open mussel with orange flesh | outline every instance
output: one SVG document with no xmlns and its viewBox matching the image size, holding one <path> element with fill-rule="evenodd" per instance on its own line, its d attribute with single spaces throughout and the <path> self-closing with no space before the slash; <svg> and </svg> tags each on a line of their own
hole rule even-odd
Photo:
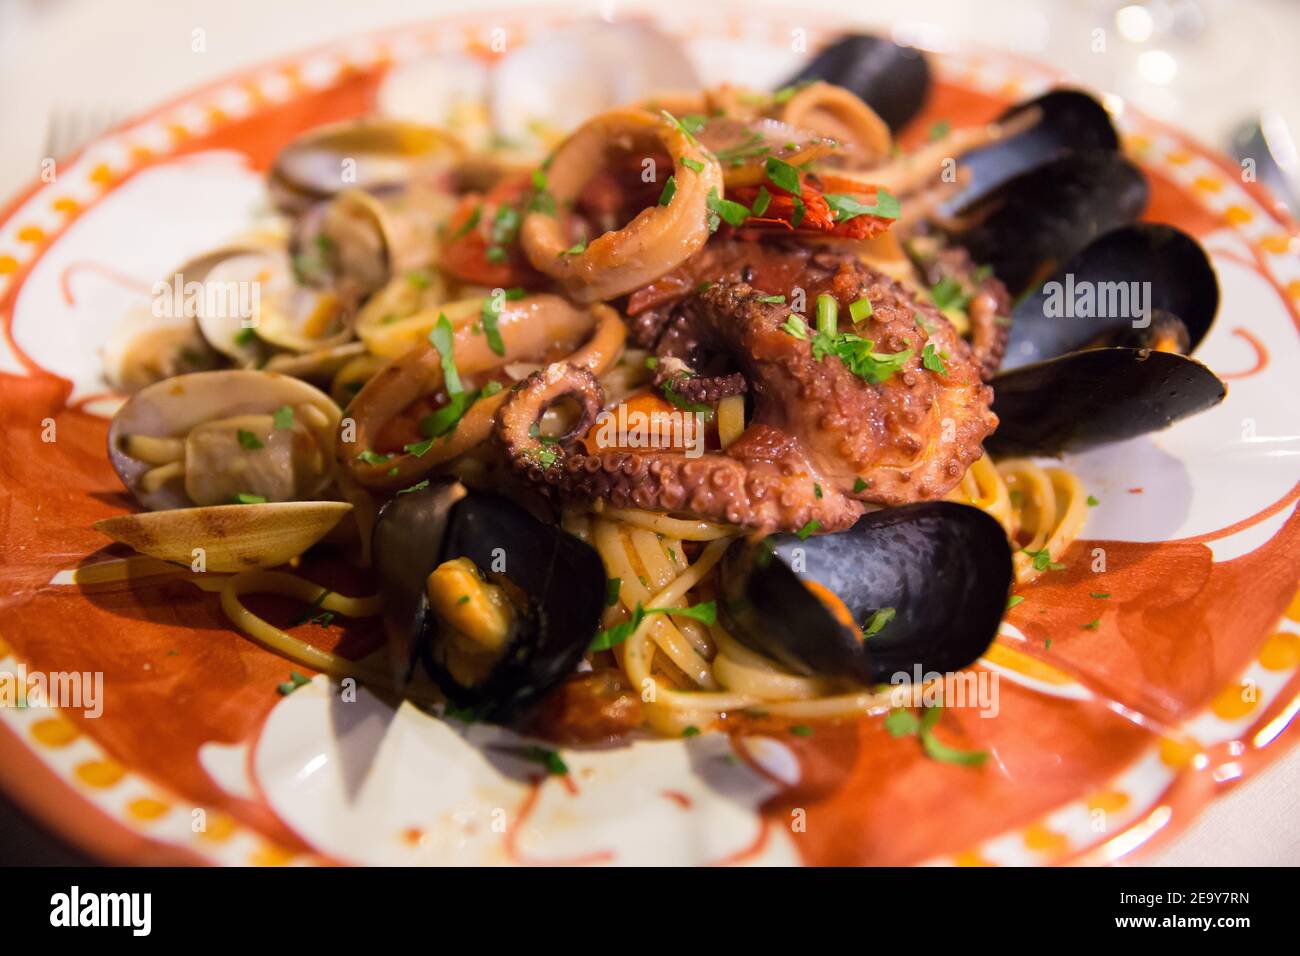
<svg viewBox="0 0 1300 956">
<path fill-rule="evenodd" d="M 796 534 L 779 534 L 733 547 L 722 561 L 722 610 L 727 627 L 740 640 L 799 674 L 846 678 L 863 684 L 890 682 L 895 674 L 942 673 L 965 668 L 980 657 L 996 636 L 1012 581 L 1012 560 L 1001 524 L 978 508 L 943 501 L 919 503 L 872 512 L 844 532 L 802 538 Z"/>
<path fill-rule="evenodd" d="M 522 719 L 548 690 L 574 670 L 599 626 L 605 591 L 605 571 L 596 550 L 505 498 L 450 483 L 395 496 L 380 510 L 372 540 L 374 564 L 383 589 L 390 660 L 402 684 L 421 663 L 453 706 L 471 711 L 477 718 L 504 723 Z"/>
<path fill-rule="evenodd" d="M 921 111 L 929 94 L 931 83 L 929 66 L 923 54 L 914 48 L 897 44 L 885 38 L 869 35 L 848 35 L 824 48 L 781 88 L 785 88 L 820 80 L 845 88 L 864 100 L 895 132 Z"/>
<path fill-rule="evenodd" d="M 986 442 L 986 449 L 997 455 L 1055 454 L 1138 437 L 1220 403 L 1227 388 L 1206 366 L 1182 353 L 1193 351 L 1208 332 L 1218 307 L 1219 291 L 1214 271 L 1203 250 L 1192 238 L 1170 226 L 1143 223 L 1116 229 L 1096 240 L 1069 261 L 1062 270 L 1016 305 L 1003 367 L 992 380 L 999 428 Z"/>
</svg>

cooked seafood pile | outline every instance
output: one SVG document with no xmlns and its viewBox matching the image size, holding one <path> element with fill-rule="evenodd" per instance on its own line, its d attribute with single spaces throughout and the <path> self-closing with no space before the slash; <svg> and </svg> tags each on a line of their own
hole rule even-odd
<svg viewBox="0 0 1300 956">
<path fill-rule="evenodd" d="M 979 658 L 996 634 L 1011 588 L 1053 568 L 1083 524 L 1082 488 L 1069 472 L 1030 461 L 1159 430 L 1224 398 L 1223 382 L 1191 356 L 1218 311 L 1218 286 L 1204 251 L 1176 228 L 1136 221 L 1148 200 L 1144 175 L 1123 156 L 1108 112 L 1086 92 L 1053 89 L 978 127 L 936 128 L 920 147 L 900 151 L 894 137 L 924 106 L 931 80 L 924 56 L 875 37 L 850 36 L 820 52 L 799 75 L 772 92 L 731 85 L 691 90 L 692 70 L 668 40 L 641 26 L 564 30 L 508 57 L 477 81 L 498 125 L 495 136 L 378 114 L 315 130 L 285 146 L 268 175 L 279 219 L 175 269 L 195 295 L 182 316 L 129 315 L 105 353 L 106 375 L 129 397 L 109 429 L 112 466 L 145 512 L 101 521 L 104 533 L 146 554 L 233 575 L 228 591 L 311 589 L 262 574 L 326 540 L 375 571 L 390 642 L 386 666 L 337 658 L 259 619 L 223 591 L 223 605 L 244 631 L 311 667 L 386 683 L 468 713 L 572 740 L 609 740 L 642 726 L 677 734 L 751 711 L 816 717 L 872 712 L 891 674 L 961 669 Z M 521 115 L 519 83 L 551 59 L 603 76 L 595 48 L 641 58 L 645 88 L 586 89 L 583 114 L 527 118 L 543 144 L 505 135 Z M 1068 299 L 1073 289 L 1125 293 L 1121 302 Z"/>
</svg>

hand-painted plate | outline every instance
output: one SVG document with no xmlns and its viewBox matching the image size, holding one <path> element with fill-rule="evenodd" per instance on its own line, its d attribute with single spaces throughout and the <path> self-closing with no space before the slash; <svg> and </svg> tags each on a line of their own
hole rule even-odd
<svg viewBox="0 0 1300 956">
<path fill-rule="evenodd" d="M 5 439 L 0 577 L 0 672 L 84 680 L 82 707 L 14 706 L 14 680 L 1 677 L 0 783 L 31 812 L 97 856 L 114 861 L 273 864 L 293 862 L 1020 864 L 1112 860 L 1184 826 L 1202 805 L 1293 743 L 1300 698 L 1300 527 L 1295 410 L 1300 407 L 1300 269 L 1295 228 L 1237 167 L 1130 111 L 1120 115 L 1128 152 L 1147 169 L 1153 188 L 1148 218 L 1178 224 L 1210 249 L 1223 289 L 1223 309 L 1198 354 L 1231 385 L 1226 403 L 1167 432 L 1070 459 L 1100 502 L 1061 571 L 1028 588 L 981 667 L 1001 678 L 996 715 L 950 708 L 952 738 L 991 754 L 979 769 L 930 761 L 912 738 L 892 738 L 877 720 L 819 726 L 814 736 L 706 736 L 564 755 L 570 774 L 544 779 L 486 758 L 504 731 L 445 724 L 407 706 L 396 710 L 361 688 L 353 701 L 321 677 L 287 697 L 277 692 L 291 666 L 241 637 L 185 574 L 108 549 L 90 524 L 129 507 L 105 457 L 106 416 L 115 405 L 100 379 L 98 351 L 110 326 L 180 261 L 245 229 L 266 206 L 262 175 L 276 149 L 303 129 L 372 109 L 390 71 L 434 55 L 465 54 L 492 69 L 494 29 L 515 48 L 558 24 L 553 12 L 453 19 L 322 48 L 210 85 L 100 138 L 0 214 L 0 421 Z M 803 57 L 790 49 L 801 28 L 811 49 L 835 33 L 837 24 L 711 6 L 664 18 L 708 81 L 731 79 L 762 87 L 788 75 Z M 936 58 L 940 85 L 915 129 L 980 121 L 1056 80 L 1048 71 L 1005 55 L 961 53 Z M 318 629 L 309 638 L 364 649 L 367 633 Z"/>
</svg>

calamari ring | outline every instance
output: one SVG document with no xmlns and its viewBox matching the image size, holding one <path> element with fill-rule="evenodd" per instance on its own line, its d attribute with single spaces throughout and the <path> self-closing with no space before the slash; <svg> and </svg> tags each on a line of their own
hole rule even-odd
<svg viewBox="0 0 1300 956">
<path fill-rule="evenodd" d="M 440 389 L 444 380 L 440 354 L 425 340 L 388 364 L 366 383 L 347 410 L 335 451 L 346 472 L 359 484 L 369 490 L 392 492 L 422 479 L 438 466 L 468 451 L 489 437 L 497 410 L 510 394 L 509 388 L 474 402 L 450 434 L 435 441 L 422 457 L 408 453 L 380 462 L 365 462 L 357 456 L 371 447 L 380 429 L 415 401 Z M 609 370 L 620 356 L 627 329 L 616 311 L 601 304 L 581 311 L 555 295 L 537 295 L 504 304 L 497 322 L 506 353 L 500 356 L 490 350 L 485 334 L 473 334 L 474 322 L 464 322 L 454 329 L 453 345 L 458 371 L 462 376 L 476 376 L 510 362 L 535 361 L 558 349 L 571 350 L 565 361 L 599 375 Z M 353 422 L 352 441 L 345 441 L 347 421 Z"/>
<path fill-rule="evenodd" d="M 645 208 L 621 229 L 608 232 L 590 241 L 582 251 L 571 253 L 558 216 L 534 211 L 526 216 L 521 231 L 522 246 L 532 266 L 562 283 L 572 298 L 585 304 L 624 295 L 681 264 L 708 241 L 709 193 L 723 194 L 722 171 L 716 159 L 678 125 L 647 111 L 629 108 L 602 113 L 578 129 L 558 148 L 547 170 L 547 186 L 559 209 L 568 208 L 584 186 L 603 166 L 606 145 L 658 141 L 673 160 L 676 191 L 667 205 Z"/>
<path fill-rule="evenodd" d="M 840 87 L 823 82 L 816 82 L 798 91 L 786 101 L 777 118 L 788 126 L 811 130 L 819 134 L 856 147 L 859 162 L 869 164 L 891 156 L 892 140 L 889 128 L 879 116 L 856 95 Z"/>
</svg>

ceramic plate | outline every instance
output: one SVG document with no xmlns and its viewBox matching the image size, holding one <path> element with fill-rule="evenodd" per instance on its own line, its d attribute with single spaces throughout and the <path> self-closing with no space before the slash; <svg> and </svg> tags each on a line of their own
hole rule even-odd
<svg viewBox="0 0 1300 956">
<path fill-rule="evenodd" d="M 317 49 L 204 87 L 104 136 L 33 184 L 0 215 L 0 420 L 6 445 L 0 472 L 0 670 L 19 675 L 102 674 L 102 696 L 80 709 L 0 705 L 0 783 L 32 813 L 97 857 L 138 863 L 643 863 L 1024 864 L 1113 860 L 1183 827 L 1201 806 L 1292 744 L 1300 698 L 1300 528 L 1295 409 L 1300 408 L 1300 272 L 1295 228 L 1237 167 L 1172 130 L 1124 110 L 1118 117 L 1129 154 L 1147 170 L 1153 192 L 1146 218 L 1177 224 L 1209 249 L 1224 293 L 1219 317 L 1197 354 L 1230 384 L 1227 402 L 1167 432 L 1069 459 L 1099 502 L 1065 564 L 1027 589 L 981 666 L 1001 679 L 997 717 L 953 709 L 954 731 L 991 756 L 979 770 L 927 760 L 914 738 L 892 738 L 876 720 L 819 726 L 814 737 L 706 735 L 565 755 L 567 778 L 506 774 L 489 758 L 502 730 L 447 725 L 407 706 L 396 710 L 363 689 L 345 703 L 322 676 L 289 696 L 276 692 L 292 668 L 229 628 L 215 597 L 189 584 L 184 573 L 108 548 L 90 524 L 129 507 L 104 453 L 107 421 L 117 401 L 100 379 L 98 350 L 112 324 L 181 261 L 244 230 L 268 204 L 262 177 L 276 149 L 306 128 L 371 110 L 390 71 L 431 56 L 465 52 L 491 65 L 493 27 L 519 46 L 564 19 L 551 12 L 455 18 Z M 835 23 L 708 5 L 708 11 L 665 15 L 659 25 L 682 39 L 706 81 L 739 80 L 760 88 L 783 79 L 804 57 L 791 51 L 792 30 L 805 28 L 810 49 L 837 33 Z M 925 114 L 910 127 L 914 143 L 933 122 L 974 123 L 1060 79 L 1015 57 L 966 51 L 934 57 L 940 80 Z M 363 653 L 378 637 L 367 627 L 307 631 L 311 640 Z"/>
</svg>

